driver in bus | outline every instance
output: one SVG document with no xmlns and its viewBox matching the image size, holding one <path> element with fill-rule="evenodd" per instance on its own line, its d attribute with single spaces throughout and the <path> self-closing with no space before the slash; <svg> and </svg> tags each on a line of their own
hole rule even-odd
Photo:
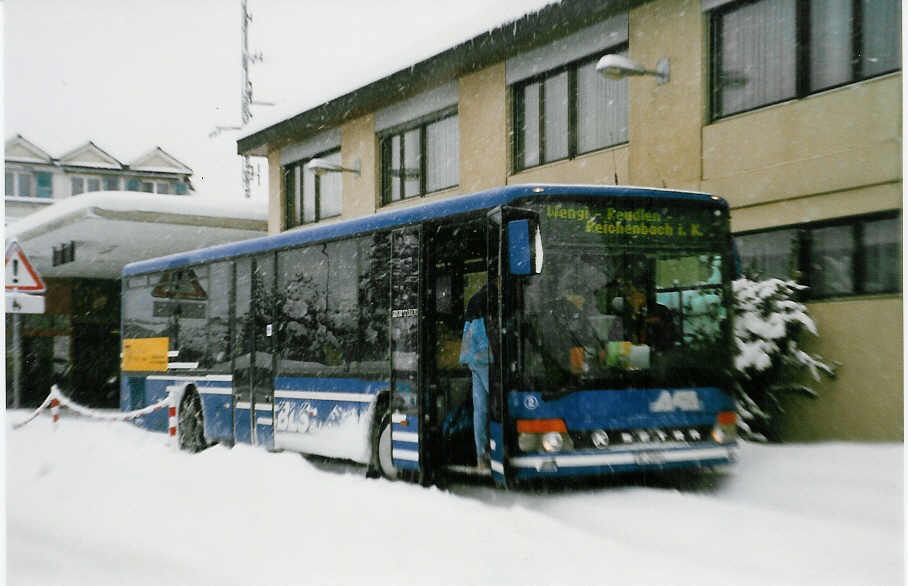
<svg viewBox="0 0 908 586">
<path fill-rule="evenodd" d="M 669 308 L 648 298 L 645 286 L 640 278 L 626 281 L 622 284 L 623 292 L 622 305 L 623 312 L 624 330 L 630 342 L 636 345 L 649 345 L 659 350 L 664 350 L 670 348 L 677 338 L 674 324 L 673 313 Z"/>
</svg>

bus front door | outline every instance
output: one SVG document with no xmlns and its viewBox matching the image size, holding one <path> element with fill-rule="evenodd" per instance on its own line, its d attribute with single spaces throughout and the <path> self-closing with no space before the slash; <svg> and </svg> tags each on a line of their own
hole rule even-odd
<svg viewBox="0 0 908 586">
<path fill-rule="evenodd" d="M 507 427 L 507 412 L 503 380 L 508 372 L 505 364 L 508 359 L 504 331 L 505 324 L 503 303 L 507 303 L 502 275 L 506 272 L 506 257 L 503 253 L 502 248 L 504 227 L 507 220 L 507 211 L 500 207 L 488 213 L 487 234 L 488 305 L 490 327 L 487 328 L 493 359 L 489 374 L 489 431 L 490 463 L 494 482 L 500 486 L 508 486 L 508 447 L 505 435 Z"/>
<path fill-rule="evenodd" d="M 422 279 L 420 245 L 422 236 L 420 227 L 397 230 L 392 233 L 391 262 L 391 397 L 390 406 L 392 429 L 392 458 L 394 466 L 408 476 L 424 481 L 422 461 L 424 453 L 422 438 L 421 413 L 420 306 Z"/>
</svg>

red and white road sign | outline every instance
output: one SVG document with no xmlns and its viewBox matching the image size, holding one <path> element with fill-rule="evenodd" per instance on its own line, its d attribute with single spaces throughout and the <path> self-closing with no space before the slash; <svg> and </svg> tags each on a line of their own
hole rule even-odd
<svg viewBox="0 0 908 586">
<path fill-rule="evenodd" d="M 25 254 L 18 242 L 14 240 L 7 246 L 5 257 L 5 290 L 9 292 L 42 293 L 47 290 L 44 282 Z"/>
</svg>

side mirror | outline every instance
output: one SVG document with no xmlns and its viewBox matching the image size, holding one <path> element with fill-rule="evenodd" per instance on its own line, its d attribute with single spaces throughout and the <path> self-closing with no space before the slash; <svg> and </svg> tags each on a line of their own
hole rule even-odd
<svg viewBox="0 0 908 586">
<path fill-rule="evenodd" d="M 511 275 L 534 275 L 542 272 L 543 258 L 543 248 L 541 234 L 538 223 L 529 219 L 519 219 L 507 222 L 507 239 L 509 266 Z"/>
</svg>

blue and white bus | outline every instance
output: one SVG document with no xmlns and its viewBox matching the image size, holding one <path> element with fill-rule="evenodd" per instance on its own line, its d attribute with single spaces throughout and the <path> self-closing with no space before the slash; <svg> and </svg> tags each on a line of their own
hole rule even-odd
<svg viewBox="0 0 908 586">
<path fill-rule="evenodd" d="M 733 265 L 728 206 L 719 196 L 648 188 L 539 184 L 507 187 L 131 264 L 123 270 L 121 409 L 130 410 L 153 404 L 172 391 L 177 393 L 180 447 L 195 452 L 214 443 L 242 443 L 360 462 L 373 474 L 425 483 L 441 482 L 451 472 L 490 474 L 497 485 L 510 486 L 526 479 L 605 475 L 617 472 L 709 467 L 731 463 L 737 443 L 732 381 L 731 280 Z M 490 348 L 488 426 L 490 468 L 478 467 L 473 439 L 471 373 L 459 360 L 465 309 L 470 298 L 484 286 Z M 140 421 L 147 428 L 166 430 L 167 414 L 158 412 Z"/>
</svg>

